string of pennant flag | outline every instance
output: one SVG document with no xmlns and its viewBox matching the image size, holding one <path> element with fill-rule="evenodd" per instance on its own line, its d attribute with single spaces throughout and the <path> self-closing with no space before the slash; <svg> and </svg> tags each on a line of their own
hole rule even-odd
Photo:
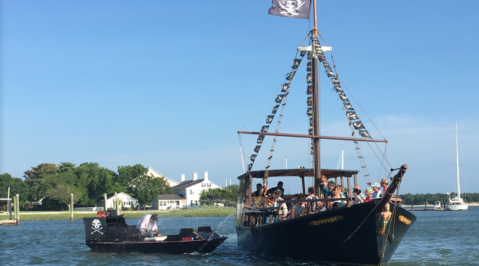
<svg viewBox="0 0 479 266">
<path fill-rule="evenodd" d="M 322 64 L 325 70 L 326 75 L 330 79 L 334 89 L 338 95 L 339 99 L 342 101 L 347 118 L 348 118 L 351 135 L 354 138 L 356 130 L 362 138 L 371 138 L 371 136 L 355 111 L 352 105 L 342 88 L 337 73 L 333 72 L 333 70 L 329 62 L 328 62 L 319 42 L 316 36 L 311 36 L 312 42 L 315 51 L 318 56 L 318 59 Z M 363 171 L 364 176 L 367 182 L 371 183 L 370 175 L 358 142 L 354 140 L 355 147 L 361 167 Z M 308 116 L 311 108 L 308 108 Z M 310 125 L 312 125 L 311 117 L 310 119 Z M 308 107 L 310 98 L 308 97 Z M 311 153 L 313 151 L 311 147 Z M 312 132 L 312 129 L 309 130 Z"/>
<path fill-rule="evenodd" d="M 287 98 L 289 94 L 289 90 L 293 79 L 304 57 L 305 53 L 301 52 L 299 58 L 295 58 L 290 72 L 286 74 L 285 82 L 281 85 L 281 92 L 276 96 L 275 101 L 276 104 L 273 108 L 271 114 L 266 117 L 266 125 L 262 126 L 260 133 L 267 133 L 281 105 L 281 109 L 276 130 L 276 133 L 278 133 L 286 103 Z M 260 134 L 257 139 L 256 145 L 254 149 L 254 153 L 250 157 L 251 163 L 247 167 L 250 172 L 262 146 L 265 136 Z M 267 177 L 272 158 L 277 137 L 275 136 L 273 140 L 272 148 L 271 148 L 266 169 L 265 177 Z"/>
<path fill-rule="evenodd" d="M 362 122 L 359 118 L 348 98 L 341 87 L 339 79 L 332 69 L 331 66 L 327 60 L 316 37 L 312 35 L 312 40 L 315 47 L 315 50 L 318 55 L 318 59 L 323 65 L 326 74 L 330 79 L 335 91 L 337 92 L 339 97 L 343 104 L 344 108 L 346 111 L 346 115 L 355 130 L 358 131 L 359 135 L 364 138 L 372 138 Z"/>
</svg>

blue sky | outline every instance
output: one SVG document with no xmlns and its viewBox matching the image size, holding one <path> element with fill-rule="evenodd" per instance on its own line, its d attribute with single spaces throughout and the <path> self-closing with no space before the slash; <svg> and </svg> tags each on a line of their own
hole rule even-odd
<svg viewBox="0 0 479 266">
<path fill-rule="evenodd" d="M 291 19 L 267 15 L 271 0 L 238 1 L 1 1 L 1 143 L 0 172 L 22 177 L 24 171 L 41 163 L 96 162 L 115 171 L 119 165 L 141 164 L 152 167 L 169 178 L 179 181 L 180 175 L 206 171 L 213 182 L 223 186 L 225 179 L 234 179 L 243 172 L 237 133 L 277 89 L 290 69 L 297 48 L 312 26 L 312 20 Z M 478 150 L 479 120 L 473 111 L 478 98 L 479 40 L 477 36 L 479 25 L 478 1 L 343 1 L 318 1 L 318 29 L 332 48 L 339 75 L 358 102 L 375 124 L 388 140 L 388 159 L 394 167 L 407 163 L 410 167 L 400 193 L 431 193 L 453 191 L 455 178 L 454 121 L 458 121 L 459 133 L 462 191 L 479 192 L 479 182 L 474 177 L 475 162 L 479 160 Z M 349 131 L 341 103 L 323 73 L 321 84 L 322 135 L 349 136 Z M 308 126 L 306 114 L 305 74 L 303 69 L 293 82 L 281 132 L 306 133 Z M 285 168 L 284 157 L 288 157 L 288 167 L 311 166 L 307 140 L 279 138 L 272 167 Z M 360 169 L 353 143 L 322 140 L 322 164 L 324 168 L 336 168 L 341 151 L 345 150 L 345 168 Z M 383 178 L 378 161 L 367 145 L 361 145 L 373 180 Z M 270 100 L 246 126 L 245 130 L 258 131 L 275 103 Z M 255 137 L 243 135 L 242 139 L 248 158 L 255 146 Z M 364 113 L 358 112 L 374 138 L 381 137 Z M 254 169 L 264 169 L 267 148 L 263 149 Z M 294 180 L 284 180 L 291 193 L 299 191 L 300 185 Z M 365 182 L 360 173 L 361 185 Z"/>
</svg>

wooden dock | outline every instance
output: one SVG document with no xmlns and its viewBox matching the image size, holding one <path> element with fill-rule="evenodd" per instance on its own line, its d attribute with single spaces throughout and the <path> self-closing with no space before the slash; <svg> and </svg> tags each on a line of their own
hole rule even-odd
<svg viewBox="0 0 479 266">
<path fill-rule="evenodd" d="M 17 222 L 14 220 L 0 220 L 0 225 L 17 225 Z"/>
</svg>

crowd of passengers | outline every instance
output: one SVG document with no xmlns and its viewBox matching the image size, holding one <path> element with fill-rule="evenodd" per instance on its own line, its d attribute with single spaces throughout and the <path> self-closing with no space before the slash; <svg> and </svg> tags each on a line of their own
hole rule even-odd
<svg viewBox="0 0 479 266">
<path fill-rule="evenodd" d="M 264 191 L 262 184 L 258 183 L 256 186 L 256 191 L 252 193 L 252 197 L 258 199 L 264 200 L 253 200 L 252 205 L 260 208 L 279 207 L 278 215 L 275 219 L 283 220 L 324 211 L 328 209 L 340 208 L 347 205 L 347 200 L 341 200 L 349 197 L 348 193 L 342 185 L 337 185 L 334 181 L 329 181 L 325 176 L 321 176 L 320 191 L 319 195 L 315 195 L 315 187 L 308 187 L 308 195 L 296 194 L 290 200 L 304 200 L 327 199 L 338 199 L 332 201 L 324 202 L 320 201 L 314 202 L 300 202 L 286 204 L 282 196 L 284 195 L 283 182 L 279 181 L 276 187 Z M 354 186 L 352 193 L 353 204 L 359 204 L 371 201 L 372 199 L 379 198 L 386 193 L 388 186 L 388 180 L 384 178 L 378 183 L 372 184 L 372 188 L 366 188 L 363 194 L 359 186 Z M 273 219 L 267 218 L 266 223 L 273 222 Z M 294 213 L 292 210 L 294 207 Z"/>
</svg>

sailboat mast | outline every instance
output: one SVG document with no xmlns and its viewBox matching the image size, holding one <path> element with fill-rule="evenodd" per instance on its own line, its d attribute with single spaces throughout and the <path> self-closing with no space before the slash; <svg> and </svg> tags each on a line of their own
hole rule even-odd
<svg viewBox="0 0 479 266">
<path fill-rule="evenodd" d="M 318 77 L 318 61 L 316 57 L 312 57 L 311 67 L 312 75 L 312 82 L 313 114 L 313 136 L 320 136 L 320 127 L 319 104 Z M 319 196 L 320 188 L 321 167 L 320 160 L 320 139 L 314 137 L 313 142 L 313 158 L 314 178 L 315 193 Z M 313 34 L 316 38 L 318 29 L 317 30 L 316 7 L 316 0 L 313 0 L 314 25 Z M 312 48 L 314 49 L 314 44 L 312 44 Z"/>
<path fill-rule="evenodd" d="M 456 147 L 456 162 L 457 180 L 457 197 L 460 198 L 460 185 L 459 168 L 458 150 L 458 146 L 457 129 L 457 121 L 455 124 L 455 129 Z"/>
</svg>

